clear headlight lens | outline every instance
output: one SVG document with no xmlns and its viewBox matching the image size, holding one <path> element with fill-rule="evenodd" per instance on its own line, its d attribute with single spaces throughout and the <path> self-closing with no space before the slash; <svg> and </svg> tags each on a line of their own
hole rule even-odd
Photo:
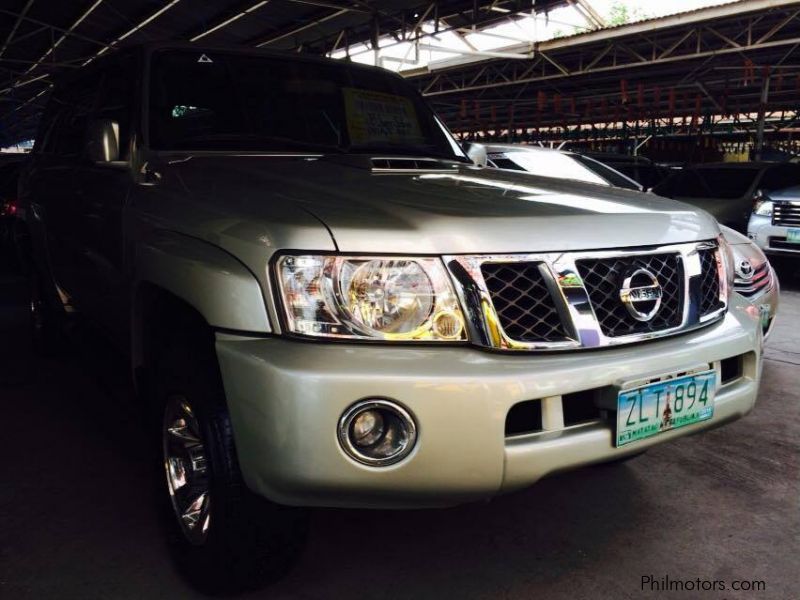
<svg viewBox="0 0 800 600">
<path fill-rule="evenodd" d="M 772 216 L 773 212 L 774 204 L 772 201 L 766 200 L 762 200 L 756 204 L 754 211 L 756 215 L 763 216 Z"/>
<path fill-rule="evenodd" d="M 281 298 L 289 331 L 303 335 L 357 339 L 421 341 L 466 341 L 463 315 L 449 278 L 439 258 L 350 257 L 303 255 L 279 257 L 276 266 Z"/>
</svg>

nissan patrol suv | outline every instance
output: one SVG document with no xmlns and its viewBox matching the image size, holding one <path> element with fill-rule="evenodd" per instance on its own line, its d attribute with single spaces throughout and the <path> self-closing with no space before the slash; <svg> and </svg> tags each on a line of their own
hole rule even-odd
<svg viewBox="0 0 800 600">
<path fill-rule="evenodd" d="M 80 318 L 101 328 L 127 353 L 138 394 L 151 419 L 165 505 L 180 563 L 187 574 L 203 585 L 255 585 L 287 569 L 302 548 L 306 507 L 416 508 L 455 505 L 523 488 L 554 472 L 639 455 L 650 447 L 735 420 L 752 409 L 760 380 L 762 336 L 757 313 L 731 289 L 735 269 L 717 224 L 708 214 L 680 202 L 604 186 L 475 167 L 417 92 L 399 77 L 375 68 L 311 57 L 188 45 L 152 45 L 114 53 L 73 73 L 54 87 L 29 163 L 20 178 L 20 213 L 28 228 L 32 255 L 31 316 L 35 345 L 45 352 L 57 347 L 65 319 Z"/>
</svg>

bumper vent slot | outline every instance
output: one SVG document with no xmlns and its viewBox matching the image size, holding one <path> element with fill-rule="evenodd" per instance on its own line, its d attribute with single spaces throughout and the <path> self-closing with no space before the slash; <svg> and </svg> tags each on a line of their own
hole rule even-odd
<svg viewBox="0 0 800 600">
<path fill-rule="evenodd" d="M 793 251 L 800 252 L 800 244 L 796 243 L 788 242 L 786 237 L 769 237 L 768 242 L 769 248 L 775 249 L 788 250 Z"/>
<path fill-rule="evenodd" d="M 566 339 L 567 335 L 542 271 L 544 264 L 539 262 L 520 262 L 516 263 L 485 263 L 480 267 L 502 328 L 508 337 L 514 340 L 525 342 L 548 341 L 560 341 Z"/>
<path fill-rule="evenodd" d="M 536 432 L 542 430 L 542 415 L 541 402 L 538 400 L 529 400 L 514 405 L 507 414 L 505 428 L 505 437 Z"/>
<path fill-rule="evenodd" d="M 684 279 L 682 262 L 677 254 L 653 254 L 636 256 L 595 259 L 584 259 L 576 261 L 576 265 L 582 278 L 601 329 L 606 336 L 613 337 L 642 333 L 648 333 L 679 327 L 682 323 L 684 288 Z M 639 321 L 630 314 L 620 298 L 620 289 L 627 274 L 638 269 L 646 269 L 659 281 L 662 293 L 661 304 L 656 314 L 648 321 Z"/>
</svg>

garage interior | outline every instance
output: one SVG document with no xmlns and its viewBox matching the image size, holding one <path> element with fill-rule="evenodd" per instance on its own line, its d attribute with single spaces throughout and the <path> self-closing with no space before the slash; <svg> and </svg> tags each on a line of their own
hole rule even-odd
<svg viewBox="0 0 800 600">
<path fill-rule="evenodd" d="M 683 12 L 664 12 L 658 3 L 590 0 L 442 0 L 433 2 L 354 0 L 90 0 L 75 2 L 4 0 L 0 14 L 0 159 L 13 161 L 30 151 L 53 81 L 129 44 L 164 40 L 307 53 L 380 66 L 399 73 L 418 89 L 459 141 L 469 144 L 521 144 L 587 154 L 622 168 L 631 163 L 653 165 L 665 177 L 692 164 L 757 162 L 797 164 L 800 154 L 800 0 L 699 1 Z M 764 589 L 703 595 L 710 598 L 796 598 L 800 551 L 800 327 L 800 251 L 768 254 L 780 284 L 780 307 L 767 343 L 759 400 L 750 416 L 723 428 L 658 446 L 631 462 L 594 466 L 553 476 L 524 491 L 457 508 L 411 511 L 313 509 L 311 540 L 300 562 L 287 577 L 249 598 L 604 598 L 689 597 L 642 589 L 642 578 L 667 576 L 764 582 Z M 141 431 L 141 416 L 124 358 L 92 327 L 79 321 L 69 329 L 70 352 L 56 358 L 36 357 L 28 337 L 28 290 L 12 247 L 4 245 L 0 275 L 0 452 L 0 598 L 204 598 L 178 575 L 159 530 L 155 480 Z"/>
</svg>

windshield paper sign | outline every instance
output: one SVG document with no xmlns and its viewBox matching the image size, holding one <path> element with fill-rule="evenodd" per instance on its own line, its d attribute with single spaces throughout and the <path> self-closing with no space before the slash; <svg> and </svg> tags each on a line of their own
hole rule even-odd
<svg viewBox="0 0 800 600">
<path fill-rule="evenodd" d="M 424 142 L 414 107 L 410 99 L 399 96 L 352 88 L 343 88 L 349 137 L 351 144 L 356 146 L 380 143 L 403 144 L 416 144 Z"/>
</svg>

